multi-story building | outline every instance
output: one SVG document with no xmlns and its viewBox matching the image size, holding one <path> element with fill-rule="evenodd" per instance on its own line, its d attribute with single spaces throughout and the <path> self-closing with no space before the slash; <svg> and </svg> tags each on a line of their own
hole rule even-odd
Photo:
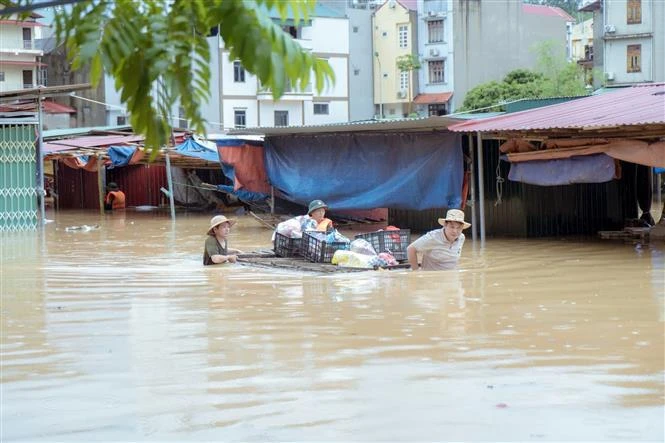
<svg viewBox="0 0 665 443">
<path fill-rule="evenodd" d="M 290 22 L 284 25 L 283 29 L 294 37 L 297 42 L 306 50 L 328 61 L 335 74 L 335 83 L 329 85 L 320 93 L 315 90 L 313 81 L 302 91 L 291 85 L 287 86 L 284 95 L 277 101 L 273 100 L 271 91 L 261 85 L 257 78 L 246 71 L 239 60 L 232 60 L 219 37 L 210 37 L 212 56 L 211 102 L 204 106 L 203 111 L 209 123 L 209 132 L 218 132 L 223 129 L 242 127 L 308 125 L 344 122 L 349 120 L 350 111 L 349 90 L 349 20 L 343 13 L 318 3 L 314 12 L 308 22 L 296 23 Z M 275 15 L 274 20 L 279 22 L 279 17 Z"/>
<path fill-rule="evenodd" d="M 418 52 L 422 62 L 422 67 L 419 72 L 421 86 L 415 102 L 421 115 L 439 115 L 452 112 L 461 106 L 468 91 L 477 85 L 494 80 L 499 81 L 510 71 L 520 68 L 532 69 L 536 67 L 538 55 L 534 48 L 538 42 L 551 41 L 554 49 L 563 55 L 569 52 L 569 37 L 574 19 L 559 8 L 540 5 L 523 4 L 519 1 L 421 0 L 417 1 L 419 36 Z"/>
<path fill-rule="evenodd" d="M 571 31 L 571 61 L 575 62 L 583 68 L 585 73 L 585 83 L 589 84 L 592 78 L 593 61 L 594 57 L 593 52 L 593 19 L 591 18 L 573 26 Z"/>
<path fill-rule="evenodd" d="M 593 12 L 594 33 L 593 40 L 593 66 L 596 72 L 603 73 L 594 77 L 594 87 L 606 86 L 617 86 L 651 82 L 665 82 L 665 3 L 661 0 L 643 0 L 609 1 L 593 0 L 579 10 Z"/>
<path fill-rule="evenodd" d="M 406 117 L 412 111 L 411 106 L 414 98 L 418 91 L 418 74 L 412 70 L 399 70 L 397 62 L 400 57 L 409 56 L 417 58 L 417 15 L 414 3 L 401 0 L 388 0 L 376 8 L 372 16 L 372 22 L 374 49 L 374 91 L 376 115 L 382 118 L 389 118 Z"/>
<path fill-rule="evenodd" d="M 35 47 L 35 28 L 43 25 L 36 20 L 42 17 L 33 12 L 27 19 L 21 19 L 16 15 L 0 19 L 0 92 L 11 90 L 28 89 L 44 83 L 41 59 L 43 52 Z"/>
</svg>

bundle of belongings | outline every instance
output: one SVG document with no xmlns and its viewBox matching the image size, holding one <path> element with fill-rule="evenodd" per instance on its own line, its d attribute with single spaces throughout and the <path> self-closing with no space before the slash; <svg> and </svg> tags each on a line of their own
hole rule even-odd
<svg viewBox="0 0 665 443">
<path fill-rule="evenodd" d="M 372 269 L 378 267 L 383 267 L 397 265 L 397 261 L 390 253 L 384 252 L 377 254 L 374 248 L 367 240 L 361 239 L 355 239 L 350 244 L 350 250 L 337 250 L 332 259 L 332 263 L 341 267 L 360 268 Z"/>
</svg>

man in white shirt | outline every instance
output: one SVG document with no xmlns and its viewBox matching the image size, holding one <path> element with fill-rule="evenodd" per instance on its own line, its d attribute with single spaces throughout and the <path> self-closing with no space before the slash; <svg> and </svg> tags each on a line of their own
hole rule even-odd
<svg viewBox="0 0 665 443">
<path fill-rule="evenodd" d="M 466 236 L 461 232 L 472 225 L 464 220 L 464 212 L 458 209 L 449 209 L 445 218 L 439 218 L 438 222 L 442 225 L 442 229 L 437 229 L 429 232 L 410 244 L 407 249 L 408 260 L 412 270 L 418 270 L 418 253 L 422 253 L 423 257 L 421 270 L 439 270 L 454 269 L 458 262 Z"/>
</svg>

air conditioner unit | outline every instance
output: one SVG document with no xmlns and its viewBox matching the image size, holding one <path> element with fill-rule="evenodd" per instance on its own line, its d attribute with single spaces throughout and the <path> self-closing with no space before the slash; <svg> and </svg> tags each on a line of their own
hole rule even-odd
<svg viewBox="0 0 665 443">
<path fill-rule="evenodd" d="M 397 98 L 401 99 L 405 99 L 407 95 L 407 92 L 405 90 L 401 90 L 397 92 Z"/>
<path fill-rule="evenodd" d="M 439 56 L 440 53 L 438 49 L 436 48 L 431 48 L 429 53 L 431 57 L 435 57 Z"/>
<path fill-rule="evenodd" d="M 616 29 L 614 25 L 608 24 L 610 25 L 605 25 L 605 32 L 608 33 L 615 33 L 616 31 Z"/>
<path fill-rule="evenodd" d="M 434 11 L 429 11 L 428 14 L 430 17 L 436 17 L 437 15 L 438 14 Z"/>
<path fill-rule="evenodd" d="M 613 81 L 615 80 L 615 76 L 614 72 L 606 72 L 605 75 L 605 79 L 608 81 Z"/>
</svg>

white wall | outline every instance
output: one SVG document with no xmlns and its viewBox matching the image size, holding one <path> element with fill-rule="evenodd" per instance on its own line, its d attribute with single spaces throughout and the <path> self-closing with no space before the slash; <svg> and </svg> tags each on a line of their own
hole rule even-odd
<svg viewBox="0 0 665 443">
<path fill-rule="evenodd" d="M 613 25 L 616 29 L 616 34 L 631 34 L 652 32 L 652 5 L 650 0 L 644 0 L 641 2 L 642 14 L 642 23 L 638 24 L 627 24 L 627 1 L 617 1 L 615 0 L 610 2 L 606 9 L 606 25 Z M 656 0 L 655 1 L 661 2 L 664 0 Z M 661 22 L 659 25 L 664 26 Z"/>
<path fill-rule="evenodd" d="M 318 100 L 316 101 L 304 103 L 305 113 L 305 125 L 314 125 L 345 122 L 349 121 L 348 110 L 348 103 L 346 100 L 342 101 L 332 101 Z M 317 104 L 328 104 L 329 114 L 327 115 L 315 115 L 313 112 L 315 102 Z"/>
<path fill-rule="evenodd" d="M 234 128 L 234 109 L 245 110 L 246 120 L 246 127 L 255 127 L 259 126 L 258 119 L 258 101 L 254 98 L 250 98 L 246 99 L 226 99 L 223 101 L 224 129 Z"/>
<path fill-rule="evenodd" d="M 344 97 L 348 97 L 348 57 L 329 57 L 328 62 L 335 74 L 335 81 L 334 85 L 328 84 L 320 94 L 317 93 L 314 74 L 311 75 L 312 90 L 314 97 L 335 97 L 339 98 Z"/>
<path fill-rule="evenodd" d="M 288 111 L 289 113 L 288 122 L 289 126 L 299 125 L 303 124 L 303 101 L 278 101 L 276 102 L 265 100 L 259 102 L 260 112 L 260 126 L 269 127 L 274 126 L 274 111 Z M 308 106 L 306 102 L 304 106 Z"/>
<path fill-rule="evenodd" d="M 337 18 L 315 17 L 312 21 L 312 26 L 303 28 L 302 40 L 311 40 L 312 48 L 315 53 L 340 54 L 349 54 L 349 21 L 345 18 Z"/>
<path fill-rule="evenodd" d="M 635 83 L 648 81 L 652 81 L 652 38 L 645 38 L 643 39 L 631 39 L 609 40 L 605 40 L 606 50 L 606 55 L 605 66 L 606 72 L 613 72 L 616 79 L 608 84 L 629 83 Z M 627 45 L 641 44 L 641 72 L 627 73 Z"/>
</svg>

